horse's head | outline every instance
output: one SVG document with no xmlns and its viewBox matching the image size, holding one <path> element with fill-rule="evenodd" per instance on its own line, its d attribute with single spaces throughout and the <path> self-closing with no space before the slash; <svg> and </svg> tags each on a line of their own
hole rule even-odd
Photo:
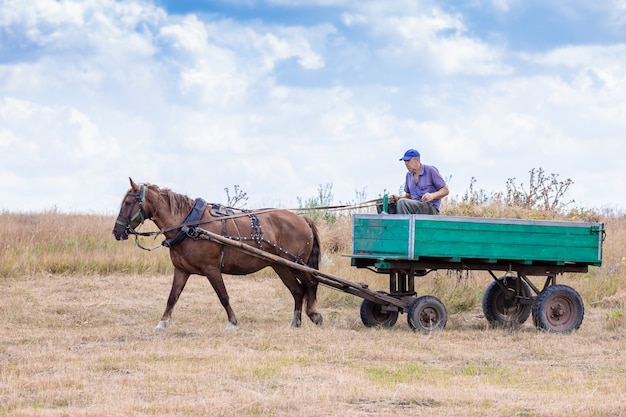
<svg viewBox="0 0 626 417">
<path fill-rule="evenodd" d="M 130 178 L 131 187 L 126 194 L 122 202 L 119 214 L 112 232 L 116 240 L 127 240 L 130 233 L 136 233 L 135 229 L 145 221 L 148 217 L 146 210 L 146 197 L 148 190 L 146 185 L 138 185 Z"/>
</svg>

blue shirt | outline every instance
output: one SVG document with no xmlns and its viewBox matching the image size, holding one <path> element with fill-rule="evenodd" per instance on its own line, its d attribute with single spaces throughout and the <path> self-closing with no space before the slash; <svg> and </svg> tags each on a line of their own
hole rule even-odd
<svg viewBox="0 0 626 417">
<path fill-rule="evenodd" d="M 420 171 L 417 183 L 415 183 L 413 172 L 407 172 L 404 189 L 405 193 L 410 194 L 412 199 L 421 201 L 424 194 L 429 193 L 434 193 L 446 185 L 446 184 L 436 167 L 422 164 L 421 165 Z M 438 210 L 441 203 L 440 199 L 430 201 Z"/>
</svg>

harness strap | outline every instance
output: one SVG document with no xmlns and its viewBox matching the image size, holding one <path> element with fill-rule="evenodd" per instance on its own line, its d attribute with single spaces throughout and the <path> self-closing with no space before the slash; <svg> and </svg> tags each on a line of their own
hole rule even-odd
<svg viewBox="0 0 626 417">
<path fill-rule="evenodd" d="M 251 224 L 251 239 L 256 242 L 259 249 L 263 249 L 262 242 L 266 239 L 264 239 L 262 230 L 261 223 L 257 215 L 253 211 L 243 210 L 249 216 Z"/>
<path fill-rule="evenodd" d="M 224 267 L 225 263 L 225 245 L 221 244 L 221 253 L 220 264 L 222 268 Z M 231 220 L 236 232 L 237 237 L 241 236 L 237 223 L 234 218 L 231 217 L 230 220 Z M 222 236 L 227 237 L 226 220 L 222 218 Z"/>
<path fill-rule="evenodd" d="M 189 228 L 194 230 L 197 224 L 197 223 L 202 217 L 206 208 L 208 203 L 201 198 L 197 198 L 194 205 L 183 222 L 183 224 L 196 223 L 196 225 Z M 162 242 L 162 246 L 166 247 L 171 248 L 182 242 L 188 235 L 188 231 L 183 231 L 181 227 L 178 232 L 174 237 L 170 239 L 166 239 Z"/>
</svg>

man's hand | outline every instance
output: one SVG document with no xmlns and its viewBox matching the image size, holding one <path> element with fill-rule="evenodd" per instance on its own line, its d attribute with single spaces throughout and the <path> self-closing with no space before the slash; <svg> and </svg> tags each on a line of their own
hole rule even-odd
<svg viewBox="0 0 626 417">
<path fill-rule="evenodd" d="M 422 201 L 425 202 L 429 202 L 433 200 L 434 198 L 434 197 L 433 193 L 427 193 L 422 196 Z"/>
</svg>

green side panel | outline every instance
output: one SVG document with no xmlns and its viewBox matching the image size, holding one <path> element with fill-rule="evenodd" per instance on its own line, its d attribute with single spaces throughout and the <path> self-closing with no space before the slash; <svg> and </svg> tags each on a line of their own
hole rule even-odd
<svg viewBox="0 0 626 417">
<path fill-rule="evenodd" d="M 601 241 L 597 225 L 586 224 L 582 225 L 572 222 L 546 222 L 530 221 L 526 222 L 482 221 L 465 221 L 454 218 L 450 221 L 437 221 L 416 217 L 415 226 L 414 258 L 425 257 L 451 257 L 467 259 L 511 260 L 531 263 L 536 261 L 561 263 L 570 262 L 595 264 L 601 261 L 601 252 L 599 248 Z"/>
<path fill-rule="evenodd" d="M 543 262 L 560 264 L 569 263 L 576 263 L 600 266 L 602 262 L 602 243 L 604 235 L 604 225 L 600 223 L 570 222 L 564 221 L 541 221 L 510 219 L 497 219 L 445 216 L 405 215 L 379 215 L 357 214 L 353 216 L 353 256 L 380 259 L 401 259 L 416 260 L 424 258 L 442 258 L 458 262 L 464 259 L 480 260 L 491 263 L 502 261 L 513 261 L 528 264 Z"/>
<path fill-rule="evenodd" d="M 411 220 L 408 216 L 401 218 L 387 216 L 371 218 L 362 218 L 354 216 L 353 221 L 353 254 L 357 255 L 377 257 L 386 257 L 408 259 L 410 255 L 410 248 L 412 248 L 411 236 L 410 232 L 411 226 Z"/>
</svg>

